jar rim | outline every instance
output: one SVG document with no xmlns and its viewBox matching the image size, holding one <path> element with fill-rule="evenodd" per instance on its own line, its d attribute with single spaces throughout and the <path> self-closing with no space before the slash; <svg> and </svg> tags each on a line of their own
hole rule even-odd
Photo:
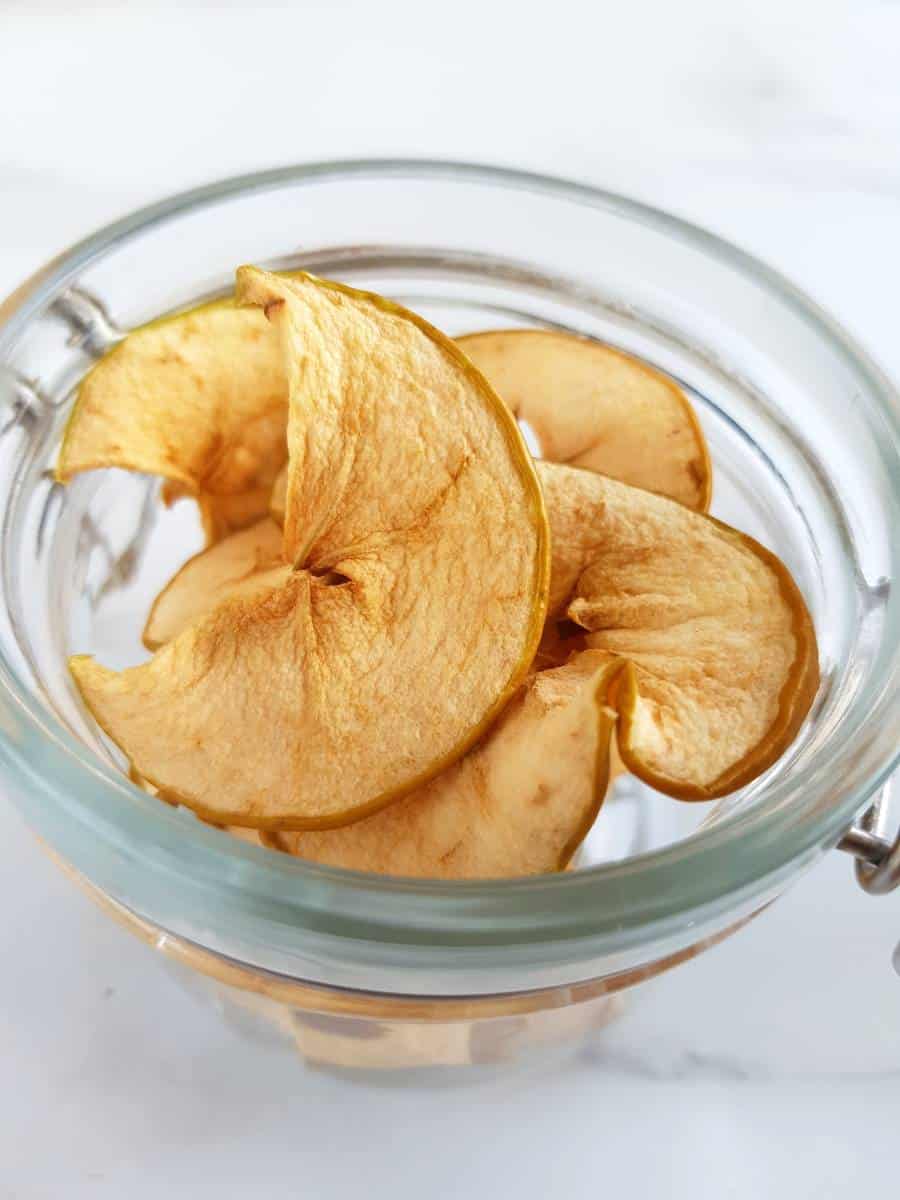
<svg viewBox="0 0 900 1200">
<path fill-rule="evenodd" d="M 764 809 L 732 814 L 680 842 L 627 859 L 571 873 L 514 880 L 443 882 L 379 877 L 280 857 L 198 826 L 188 838 L 183 821 L 99 760 L 35 700 L 6 657 L 0 653 L 0 766 L 36 803 L 53 807 L 60 820 L 74 821 L 135 868 L 176 881 L 210 904 L 231 904 L 287 927 L 370 942 L 411 944 L 457 950 L 557 942 L 642 939 L 647 930 L 722 906 L 734 907 L 749 894 L 760 895 L 835 843 L 855 815 L 897 766 L 896 732 L 900 708 L 900 600 L 887 597 L 886 630 L 871 673 L 842 719 L 841 734 L 815 760 L 772 782 L 768 795 L 779 802 Z M 397 177 L 481 183 L 512 191 L 530 191 L 619 214 L 728 265 L 780 300 L 866 381 L 868 403 L 890 435 L 881 448 L 900 513 L 900 398 L 883 373 L 834 320 L 776 270 L 714 234 L 663 211 L 602 189 L 545 175 L 466 162 L 417 159 L 372 159 L 309 163 L 233 177 L 163 199 L 106 226 L 53 259 L 0 304 L 0 363 L 7 356 L 27 326 L 82 269 L 157 225 L 233 197 L 310 182 Z M 787 800 L 802 794 L 826 795 L 814 818 L 799 820 Z M 900 577 L 900 543 L 891 544 L 893 577 Z"/>
</svg>

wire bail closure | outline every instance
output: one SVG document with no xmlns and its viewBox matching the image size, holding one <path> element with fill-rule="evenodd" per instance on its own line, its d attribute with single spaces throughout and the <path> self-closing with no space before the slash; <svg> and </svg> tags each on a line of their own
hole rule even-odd
<svg viewBox="0 0 900 1200">
<path fill-rule="evenodd" d="M 857 881 L 866 892 L 875 895 L 887 894 L 900 886 L 900 832 L 893 842 L 886 836 L 889 822 L 892 794 L 896 780 L 892 778 L 883 787 L 871 806 L 847 832 L 838 844 L 838 848 L 853 855 L 857 860 L 855 865 Z"/>
</svg>

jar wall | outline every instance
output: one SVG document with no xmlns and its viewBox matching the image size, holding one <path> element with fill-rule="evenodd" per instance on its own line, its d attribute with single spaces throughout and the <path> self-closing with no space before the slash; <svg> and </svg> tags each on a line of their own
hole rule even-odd
<svg viewBox="0 0 900 1200">
<path fill-rule="evenodd" d="M 0 437 L 3 605 L 0 609 L 0 761 L 8 786 L 33 828 L 97 887 L 163 931 L 264 970 L 333 986 L 406 994 L 464 995 L 563 987 L 645 966 L 717 934 L 765 903 L 829 847 L 871 794 L 896 753 L 898 601 L 892 593 L 900 512 L 896 403 L 880 376 L 815 309 L 767 270 L 705 234 L 617 197 L 513 174 L 466 168 L 364 165 L 278 173 L 222 186 L 144 214 L 84 244 L 0 309 L 0 357 L 7 383 Z M 715 808 L 675 804 L 625 779 L 590 837 L 578 870 L 557 879 L 495 885 L 420 886 L 283 863 L 270 853 L 237 844 L 136 792 L 77 702 L 64 665 L 70 651 L 95 651 L 113 666 L 135 660 L 142 605 L 158 580 L 196 545 L 197 528 L 184 509 L 161 514 L 152 481 L 107 473 L 59 490 L 49 474 L 74 387 L 92 361 L 128 327 L 226 288 L 234 266 L 243 261 L 312 269 L 398 297 L 452 333 L 493 326 L 531 324 L 574 329 L 637 354 L 678 380 L 696 400 L 718 472 L 713 511 L 774 547 L 788 563 L 807 595 L 821 636 L 823 687 L 812 719 L 786 757 L 761 780 Z"/>
</svg>

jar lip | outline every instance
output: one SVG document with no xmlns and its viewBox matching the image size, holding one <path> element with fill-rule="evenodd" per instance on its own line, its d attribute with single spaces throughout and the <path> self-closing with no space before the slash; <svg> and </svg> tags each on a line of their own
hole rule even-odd
<svg viewBox="0 0 900 1200">
<path fill-rule="evenodd" d="M 892 594 L 887 600 L 886 631 L 873 671 L 842 718 L 841 735 L 811 762 L 769 786 L 770 809 L 733 814 L 678 843 L 627 860 L 560 875 L 482 882 L 419 881 L 373 876 L 280 857 L 199 826 L 188 829 L 180 815 L 153 800 L 97 758 L 33 698 L 10 664 L 0 655 L 0 766 L 20 787 L 139 868 L 169 877 L 216 901 L 300 929 L 360 940 L 462 949 L 633 936 L 638 940 L 646 930 L 762 890 L 773 880 L 786 877 L 835 841 L 900 760 L 894 731 L 900 719 L 900 601 Z M 312 182 L 399 177 L 490 185 L 513 191 L 529 191 L 622 215 L 729 265 L 780 299 L 864 379 L 890 437 L 881 452 L 892 457 L 896 504 L 900 510 L 900 400 L 884 374 L 831 317 L 774 269 L 716 235 L 649 205 L 580 183 L 524 171 L 448 160 L 373 159 L 310 163 L 233 177 L 161 200 L 103 228 L 56 257 L 0 303 L 0 357 L 7 355 L 31 320 L 89 264 L 156 225 L 236 196 Z M 788 799 L 818 793 L 835 796 L 813 818 L 799 819 Z M 895 577 L 900 577 L 900 544 L 891 547 Z M 838 796 L 836 779 L 847 789 Z"/>
</svg>

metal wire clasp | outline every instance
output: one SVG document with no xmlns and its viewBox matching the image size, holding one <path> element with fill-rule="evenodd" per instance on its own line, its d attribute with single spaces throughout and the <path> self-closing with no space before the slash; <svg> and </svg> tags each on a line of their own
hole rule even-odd
<svg viewBox="0 0 900 1200">
<path fill-rule="evenodd" d="M 838 844 L 838 848 L 855 856 L 857 880 L 862 888 L 871 894 L 885 894 L 900 887 L 900 832 L 893 842 L 886 836 L 889 820 L 892 792 L 895 788 L 895 779 L 891 779 L 884 786 L 872 805 L 863 815 L 857 824 L 851 827 Z"/>
</svg>

